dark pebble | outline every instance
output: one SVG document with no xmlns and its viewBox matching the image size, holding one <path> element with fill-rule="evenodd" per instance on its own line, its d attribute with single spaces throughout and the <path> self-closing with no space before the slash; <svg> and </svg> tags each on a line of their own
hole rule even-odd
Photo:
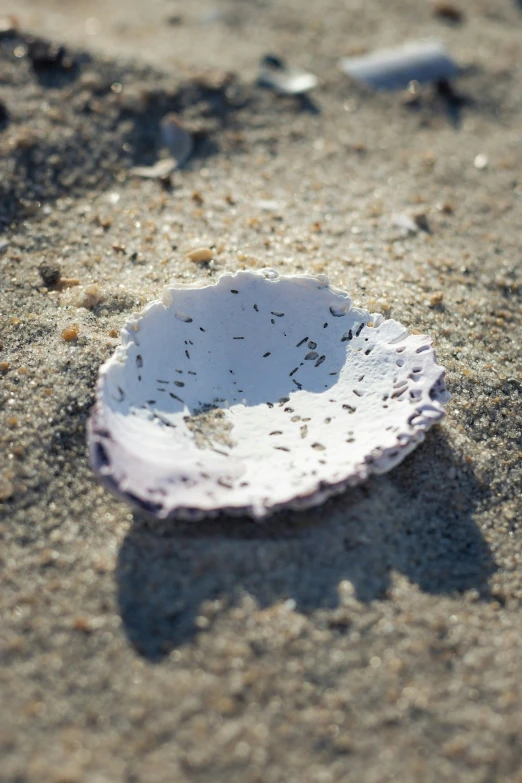
<svg viewBox="0 0 522 783">
<path fill-rule="evenodd" d="M 285 65 L 283 60 L 277 56 L 272 54 L 267 54 L 262 57 L 261 62 L 262 66 L 276 69 L 280 70 L 284 69 Z"/>
<path fill-rule="evenodd" d="M 48 287 L 55 286 L 59 281 L 61 277 L 61 266 L 57 263 L 42 262 L 38 268 L 41 277 L 44 283 Z"/>
<path fill-rule="evenodd" d="M 464 20 L 464 14 L 460 9 L 449 2 L 436 2 L 434 8 L 434 14 L 440 18 L 453 23 L 458 24 L 462 23 Z"/>
<path fill-rule="evenodd" d="M 28 41 L 28 56 L 35 71 L 39 72 L 55 68 L 65 70 L 69 70 L 73 67 L 73 62 L 66 54 L 65 46 L 42 39 L 36 38 Z"/>
</svg>

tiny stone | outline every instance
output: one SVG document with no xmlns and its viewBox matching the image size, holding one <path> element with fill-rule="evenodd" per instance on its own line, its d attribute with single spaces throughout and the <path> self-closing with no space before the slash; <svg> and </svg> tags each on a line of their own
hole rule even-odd
<svg viewBox="0 0 522 783">
<path fill-rule="evenodd" d="M 98 284 L 90 284 L 85 287 L 81 293 L 78 300 L 78 306 L 88 309 L 92 309 L 98 305 L 104 298 L 102 290 Z"/>
<path fill-rule="evenodd" d="M 210 248 L 206 247 L 201 247 L 188 252 L 186 257 L 195 263 L 206 263 L 210 262 L 213 258 L 213 252 Z"/>
<path fill-rule="evenodd" d="M 72 60 L 66 56 L 66 51 L 64 47 L 58 44 L 42 39 L 34 38 L 29 43 L 27 54 L 36 73 L 53 69 L 67 70 L 71 70 L 73 66 Z"/>
<path fill-rule="evenodd" d="M 441 290 L 437 292 L 433 293 L 434 294 L 430 297 L 429 304 L 430 307 L 435 307 L 442 304 L 442 303 L 444 299 L 444 294 Z"/>
<path fill-rule="evenodd" d="M 6 500 L 10 498 L 14 492 L 14 487 L 11 481 L 4 476 L 0 476 L 0 501 Z"/>
<path fill-rule="evenodd" d="M 16 33 L 18 26 L 18 21 L 16 17 L 11 15 L 0 16 L 0 37 L 8 37 L 13 35 Z"/>
<path fill-rule="evenodd" d="M 87 617 L 76 617 L 73 621 L 73 628 L 84 633 L 91 633 L 92 629 L 91 625 Z"/>
<path fill-rule="evenodd" d="M 438 1 L 434 3 L 433 14 L 447 21 L 455 23 L 462 23 L 464 20 L 464 14 L 458 7 L 449 2 Z"/>
<path fill-rule="evenodd" d="M 112 338 L 117 338 L 118 336 L 118 330 L 113 328 L 109 332 L 109 336 Z"/>
<path fill-rule="evenodd" d="M 39 265 L 38 269 L 41 277 L 44 283 L 47 287 L 53 287 L 59 283 L 61 276 L 61 266 L 56 262 L 44 262 Z"/>
<path fill-rule="evenodd" d="M 474 165 L 476 169 L 480 170 L 484 170 L 488 165 L 488 157 L 484 154 L 479 154 L 475 157 L 474 161 Z"/>
<path fill-rule="evenodd" d="M 418 213 L 413 216 L 414 221 L 418 228 L 426 232 L 430 232 L 430 229 L 426 213 Z"/>
<path fill-rule="evenodd" d="M 76 286 L 80 284 L 79 278 L 62 278 L 59 282 L 57 286 L 59 290 L 62 290 Z"/>
<path fill-rule="evenodd" d="M 78 335 L 79 331 L 79 326 L 76 324 L 67 327 L 63 330 L 61 335 L 64 340 L 68 342 L 75 340 Z"/>
<path fill-rule="evenodd" d="M 0 372 L 2 373 L 6 373 L 9 369 L 9 362 L 3 361 L 1 362 L 0 363 Z"/>
</svg>

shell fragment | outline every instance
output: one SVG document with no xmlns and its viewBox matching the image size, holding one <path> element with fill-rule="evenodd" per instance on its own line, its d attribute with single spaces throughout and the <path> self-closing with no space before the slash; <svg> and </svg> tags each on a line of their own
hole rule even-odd
<svg viewBox="0 0 522 783">
<path fill-rule="evenodd" d="M 425 431 L 444 416 L 443 405 L 449 397 L 428 336 L 410 335 L 400 323 L 352 306 L 348 295 L 330 286 L 326 276 L 280 276 L 273 270 L 224 274 L 213 286 L 166 289 L 162 300 L 152 302 L 122 330 L 123 343 L 101 370 L 88 430 L 92 466 L 109 488 L 142 510 L 159 517 L 200 518 L 226 511 L 262 518 L 279 509 L 312 506 L 373 474 L 390 470 L 423 440 Z"/>
<path fill-rule="evenodd" d="M 343 58 L 338 65 L 342 71 L 354 79 L 376 89 L 384 89 L 389 90 L 406 89 L 411 82 L 425 83 L 448 80 L 460 74 L 459 66 L 452 60 L 444 46 L 437 42 L 420 42 L 407 43 L 400 47 L 380 50 L 363 56 Z"/>
<path fill-rule="evenodd" d="M 273 56 L 269 55 L 262 58 L 260 72 L 258 78 L 258 85 L 274 90 L 282 95 L 293 96 L 303 95 L 317 86 L 318 80 L 315 75 L 300 68 L 294 67 L 287 67 L 282 60 Z"/>
</svg>

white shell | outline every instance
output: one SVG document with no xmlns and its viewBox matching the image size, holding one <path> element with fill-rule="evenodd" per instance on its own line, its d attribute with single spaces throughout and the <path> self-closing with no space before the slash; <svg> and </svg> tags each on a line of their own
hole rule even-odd
<svg viewBox="0 0 522 783">
<path fill-rule="evenodd" d="M 435 41 L 409 43 L 399 47 L 380 50 L 363 56 L 344 58 L 340 61 L 339 66 L 342 71 L 351 77 L 376 89 L 405 89 L 411 81 L 416 81 L 420 83 L 447 80 L 459 75 L 460 71 L 459 67 L 451 58 L 443 45 Z"/>
<path fill-rule="evenodd" d="M 424 437 L 424 431 L 444 416 L 442 404 L 450 398 L 428 336 L 410 335 L 400 323 L 352 306 L 348 295 L 330 286 L 326 276 L 280 276 L 274 271 L 226 273 L 210 287 L 166 288 L 161 301 L 152 302 L 122 330 L 123 343 L 101 369 L 96 402 L 88 427 L 92 464 L 110 488 L 145 511 L 160 517 L 199 518 L 225 511 L 263 517 L 285 506 L 295 508 L 311 506 L 374 473 L 385 472 L 400 462 Z"/>
<path fill-rule="evenodd" d="M 315 75 L 302 69 L 294 67 L 277 69 L 265 67 L 260 72 L 258 79 L 259 84 L 274 90 L 282 95 L 292 96 L 303 95 L 313 89 L 318 85 L 318 80 Z"/>
<path fill-rule="evenodd" d="M 169 176 L 177 166 L 177 162 L 172 158 L 167 158 L 157 161 L 153 166 L 138 166 L 130 169 L 130 175 L 152 179 L 161 179 Z"/>
</svg>

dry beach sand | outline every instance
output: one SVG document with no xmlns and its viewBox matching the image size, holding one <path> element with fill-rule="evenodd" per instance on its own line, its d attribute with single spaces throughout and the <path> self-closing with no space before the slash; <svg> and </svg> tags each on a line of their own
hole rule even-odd
<svg viewBox="0 0 522 783">
<path fill-rule="evenodd" d="M 522 617 L 521 436 L 522 8 L 515 0 L 460 0 L 461 23 L 437 16 L 428 0 L 322 0 L 190 0 L 88 0 L 3 0 L 1 12 L 18 16 L 18 30 L 0 32 L 0 436 L 1 593 L 0 778 L 1 783 L 364 783 L 449 781 L 522 783 Z M 85 428 L 99 366 L 117 347 L 119 330 L 131 313 L 158 295 L 166 282 L 216 278 L 221 271 L 267 266 L 286 272 L 325 272 L 358 303 L 433 336 L 452 396 L 445 420 L 398 469 L 307 513 L 280 514 L 264 525 L 224 518 L 200 525 L 147 522 L 99 487 L 87 463 Z M 465 69 L 452 98 L 428 86 L 417 96 L 373 92 L 351 83 L 336 67 L 339 57 L 424 36 L 440 37 Z M 186 168 L 164 183 L 129 176 L 131 166 L 154 164 L 162 154 L 158 121 L 172 110 L 198 135 L 196 151 Z M 321 81 L 307 103 L 255 87 L 258 60 L 268 51 L 315 72 Z M 67 49 L 43 62 L 29 36 L 44 35 Z M 67 285 L 45 287 L 37 267 L 59 263 Z M 416 216 L 430 229 L 408 232 L 393 223 L 395 214 Z M 212 249 L 213 262 L 199 265 L 185 255 L 199 246 Z"/>
</svg>

